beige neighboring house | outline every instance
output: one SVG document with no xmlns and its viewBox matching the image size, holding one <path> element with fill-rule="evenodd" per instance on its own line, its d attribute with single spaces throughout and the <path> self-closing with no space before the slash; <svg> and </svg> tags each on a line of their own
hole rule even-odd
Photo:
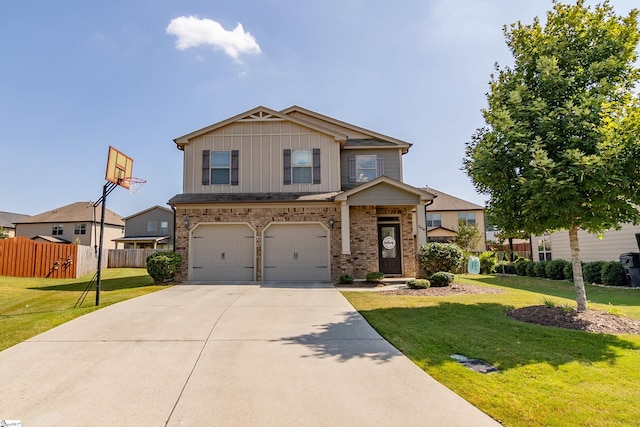
<svg viewBox="0 0 640 427">
<path fill-rule="evenodd" d="M 7 232 L 8 238 L 15 237 L 15 223 L 18 221 L 29 217 L 29 215 L 0 211 L 0 227 Z"/>
<path fill-rule="evenodd" d="M 337 281 L 341 274 L 350 274 L 356 279 L 364 279 L 368 272 L 380 271 L 389 276 L 415 277 L 418 273 L 417 246 L 426 242 L 425 205 L 433 199 L 433 193 L 402 183 L 402 159 L 412 146 L 407 142 L 347 123 L 297 106 L 280 111 L 258 107 L 175 139 L 176 146 L 184 155 L 183 191 L 168 202 L 176 211 L 176 250 L 183 258 L 182 280 L 225 281 Z"/>
<path fill-rule="evenodd" d="M 94 208 L 92 202 L 77 202 L 16 221 L 16 236 L 20 236 L 43 242 L 64 243 L 75 243 L 86 246 L 98 246 L 101 217 L 101 207 Z M 115 244 L 112 240 L 123 236 L 124 230 L 124 218 L 106 208 L 104 236 L 104 249 L 115 249 Z"/>
<path fill-rule="evenodd" d="M 635 226 L 631 224 L 623 224 L 620 230 L 607 230 L 601 237 L 579 229 L 578 235 L 580 250 L 580 257 L 583 262 L 603 261 L 618 261 L 622 253 L 639 252 L 640 238 L 640 226 Z M 568 231 L 564 230 L 541 236 L 532 236 L 534 257 L 535 261 L 558 259 L 571 261 Z"/>
<path fill-rule="evenodd" d="M 114 240 L 117 249 L 119 243 L 123 243 L 124 249 L 149 249 L 172 250 L 173 246 L 174 214 L 172 210 L 157 205 L 124 218 L 125 224 L 125 230 L 124 237 L 120 237 Z"/>
<path fill-rule="evenodd" d="M 457 235 L 459 221 L 465 221 L 468 225 L 476 225 L 482 236 L 475 250 L 483 252 L 486 248 L 486 227 L 483 207 L 448 194 L 435 189 L 429 188 L 429 191 L 437 195 L 432 204 L 427 205 L 426 209 L 427 215 L 427 240 L 430 242 L 454 242 Z"/>
</svg>

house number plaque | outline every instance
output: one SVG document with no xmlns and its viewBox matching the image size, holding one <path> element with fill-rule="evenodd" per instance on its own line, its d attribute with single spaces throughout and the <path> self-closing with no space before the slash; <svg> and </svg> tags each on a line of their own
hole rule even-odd
<svg viewBox="0 0 640 427">
<path fill-rule="evenodd" d="M 395 248 L 396 244 L 396 240 L 391 236 L 387 236 L 383 239 L 382 243 L 384 248 L 388 250 Z"/>
</svg>

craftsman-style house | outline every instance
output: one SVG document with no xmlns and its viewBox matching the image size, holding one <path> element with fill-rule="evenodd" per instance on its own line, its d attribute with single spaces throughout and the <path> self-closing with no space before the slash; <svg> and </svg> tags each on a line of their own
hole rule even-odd
<svg viewBox="0 0 640 427">
<path fill-rule="evenodd" d="M 425 205 L 435 198 L 431 192 L 402 183 L 402 156 L 409 151 L 412 144 L 294 106 L 281 111 L 259 107 L 175 139 L 176 146 L 184 155 L 183 193 L 173 197 L 168 203 L 176 210 L 176 252 L 183 256 L 182 279 L 214 281 L 336 281 L 344 273 L 361 280 L 369 272 L 380 271 L 388 275 L 414 277 L 418 274 L 417 247 L 426 242 Z"/>
</svg>

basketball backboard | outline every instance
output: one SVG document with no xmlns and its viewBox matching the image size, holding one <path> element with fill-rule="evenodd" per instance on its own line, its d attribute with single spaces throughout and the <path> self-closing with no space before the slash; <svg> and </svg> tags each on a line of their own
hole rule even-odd
<svg viewBox="0 0 640 427">
<path fill-rule="evenodd" d="M 108 158 L 105 179 L 124 188 L 129 189 L 130 182 L 124 178 L 131 178 L 132 176 L 133 159 L 111 146 L 109 146 Z"/>
</svg>

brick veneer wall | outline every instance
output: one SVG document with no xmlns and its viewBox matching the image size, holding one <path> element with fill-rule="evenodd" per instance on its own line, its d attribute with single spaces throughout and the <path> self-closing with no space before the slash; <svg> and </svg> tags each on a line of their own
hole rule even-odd
<svg viewBox="0 0 640 427">
<path fill-rule="evenodd" d="M 374 206 L 350 207 L 351 254 L 347 255 L 342 254 L 340 208 L 336 205 L 324 206 L 286 207 L 209 207 L 183 209 L 178 206 L 176 210 L 176 252 L 182 256 L 183 262 L 177 280 L 188 280 L 188 230 L 184 227 L 185 219 L 189 219 L 191 229 L 201 222 L 212 223 L 234 222 L 251 224 L 256 230 L 256 280 L 261 280 L 262 268 L 262 232 L 267 225 L 273 222 L 319 222 L 328 227 L 330 218 L 334 218 L 334 225 L 330 232 L 330 248 L 331 280 L 336 283 L 341 274 L 350 274 L 356 279 L 364 279 L 367 273 L 379 270 L 377 232 L 377 215 L 399 215 L 401 221 L 403 272 L 404 277 L 416 277 L 416 259 L 411 208 L 377 208 Z"/>
</svg>

